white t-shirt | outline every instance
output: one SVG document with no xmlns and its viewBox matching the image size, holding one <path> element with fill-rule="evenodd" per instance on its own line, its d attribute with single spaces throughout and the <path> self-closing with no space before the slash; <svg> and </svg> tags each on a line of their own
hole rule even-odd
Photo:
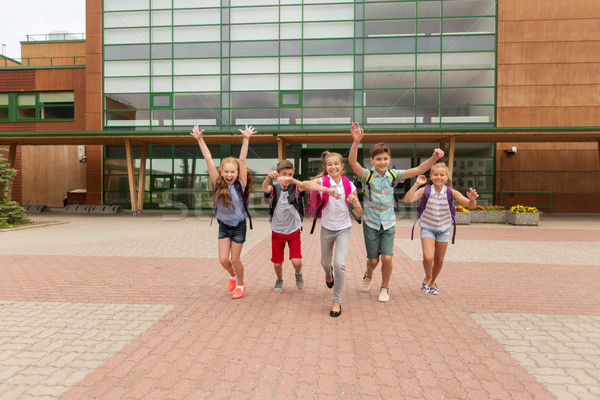
<svg viewBox="0 0 600 400">
<path fill-rule="evenodd" d="M 321 226 L 327 229 L 337 231 L 351 227 L 351 219 L 346 201 L 345 191 L 341 176 L 338 184 L 328 175 L 330 182 L 330 188 L 336 189 L 341 196 L 338 200 L 334 196 L 330 196 L 326 206 L 322 211 Z M 356 190 L 355 185 L 350 181 L 351 194 Z M 321 185 L 323 181 L 323 177 L 321 177 Z"/>
</svg>

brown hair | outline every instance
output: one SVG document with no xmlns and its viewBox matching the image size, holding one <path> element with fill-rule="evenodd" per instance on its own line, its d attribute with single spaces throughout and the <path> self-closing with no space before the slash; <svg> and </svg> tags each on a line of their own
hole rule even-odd
<svg viewBox="0 0 600 400">
<path fill-rule="evenodd" d="M 435 169 L 442 169 L 444 170 L 446 174 L 448 179 L 447 180 L 444 184 L 447 186 L 452 186 L 452 183 L 448 166 L 443 162 L 437 162 L 439 163 L 435 163 L 431 168 L 431 172 Z M 432 184 L 431 177 L 427 183 Z"/>
<path fill-rule="evenodd" d="M 327 175 L 326 168 L 326 160 L 331 157 L 338 157 L 340 161 L 341 164 L 343 164 L 343 159 L 342 155 L 336 152 L 324 151 L 321 156 L 321 162 L 323 170 L 323 171 L 316 176 L 320 176 Z M 344 172 L 342 169 L 342 174 L 343 176 Z"/>
<path fill-rule="evenodd" d="M 225 180 L 220 173 L 219 176 L 215 181 L 214 186 L 214 201 L 220 201 L 226 209 L 232 208 L 233 207 L 231 195 L 230 194 Z M 219 168 L 219 172 L 221 172 L 224 165 L 227 164 L 233 164 L 236 168 L 239 175 L 239 165 L 238 160 L 232 157 L 228 157 L 223 159 Z M 252 174 L 250 170 L 251 169 L 247 169 L 247 181 L 245 193 L 245 197 L 246 201 L 249 197 L 252 189 Z"/>
<path fill-rule="evenodd" d="M 372 146 L 370 150 L 370 157 L 373 158 L 379 154 L 384 153 L 386 153 L 391 156 L 391 152 L 389 147 L 386 143 L 381 142 Z"/>
<path fill-rule="evenodd" d="M 290 161 L 286 159 L 279 161 L 276 168 L 277 172 L 279 172 L 284 169 L 290 169 L 294 170 L 295 169 L 294 164 Z"/>
</svg>

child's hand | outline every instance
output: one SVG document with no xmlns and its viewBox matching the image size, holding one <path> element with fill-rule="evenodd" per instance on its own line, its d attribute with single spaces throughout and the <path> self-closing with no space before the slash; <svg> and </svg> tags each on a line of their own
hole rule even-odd
<svg viewBox="0 0 600 400">
<path fill-rule="evenodd" d="M 438 148 L 436 148 L 433 153 L 432 157 L 438 160 L 444 157 L 444 151 Z"/>
<path fill-rule="evenodd" d="M 253 126 L 248 127 L 247 123 L 244 130 L 240 129 L 238 129 L 245 139 L 250 139 L 251 135 L 257 132 Z"/>
<path fill-rule="evenodd" d="M 204 131 L 204 129 L 200 130 L 198 128 L 198 124 L 197 124 L 193 127 L 193 131 L 189 133 L 191 135 L 197 140 L 198 140 L 202 139 L 202 135 Z"/>
<path fill-rule="evenodd" d="M 277 182 L 282 186 L 288 186 L 291 181 L 292 179 L 293 178 L 284 176 L 280 176 L 277 178 Z"/>
<path fill-rule="evenodd" d="M 351 130 L 351 134 L 355 142 L 361 142 L 364 136 L 364 130 L 360 127 L 358 123 L 352 123 Z"/>
<path fill-rule="evenodd" d="M 423 175 L 419 175 L 417 178 L 416 182 L 419 186 L 423 185 L 427 183 L 427 177 Z"/>
<path fill-rule="evenodd" d="M 335 189 L 331 188 L 328 188 L 326 192 L 331 196 L 332 196 L 337 199 L 339 199 L 341 198 L 341 194 Z"/>
<path fill-rule="evenodd" d="M 476 191 L 475 189 L 470 188 L 468 192 L 467 193 L 467 197 L 471 200 L 476 200 L 479 196 Z"/>
<path fill-rule="evenodd" d="M 279 173 L 277 171 L 273 171 L 268 174 L 268 178 L 275 179 L 279 177 Z"/>
<path fill-rule="evenodd" d="M 352 193 L 347 197 L 347 199 L 348 203 L 352 204 L 355 206 L 359 205 L 360 203 L 358 197 Z"/>
</svg>

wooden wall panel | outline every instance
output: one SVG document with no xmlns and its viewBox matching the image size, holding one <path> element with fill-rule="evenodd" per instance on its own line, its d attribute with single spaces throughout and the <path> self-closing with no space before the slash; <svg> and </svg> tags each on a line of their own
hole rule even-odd
<svg viewBox="0 0 600 400">
<path fill-rule="evenodd" d="M 600 29 L 600 19 L 557 20 L 519 21 L 507 21 L 502 23 L 502 41 L 507 42 L 565 42 L 587 40 L 595 40 Z"/>
<path fill-rule="evenodd" d="M 500 0 L 498 6 L 498 12 L 504 21 L 520 20 L 556 20 L 579 19 L 589 18 L 598 12 L 598 0 L 576 0 L 576 2 L 561 0 L 544 0 L 540 1 L 534 0 Z M 576 6 L 572 5 L 577 2 Z"/>
<path fill-rule="evenodd" d="M 64 198 L 69 191 L 76 189 L 85 188 L 86 163 L 79 163 L 78 158 L 77 146 L 23 146 L 22 150 L 23 154 L 23 164 L 22 168 L 23 176 L 23 204 L 46 204 L 52 207 L 62 207 Z"/>
<path fill-rule="evenodd" d="M 540 64 L 522 64 L 500 65 L 498 68 L 498 85 L 509 86 L 525 86 L 548 85 L 557 85 L 561 86 L 568 85 L 600 85 L 600 63 L 580 63 L 572 64 L 544 64 L 545 74 L 539 74 Z"/>
<path fill-rule="evenodd" d="M 596 63 L 600 62 L 600 42 L 596 41 L 570 42 L 524 42 L 518 43 L 502 42 L 498 42 L 498 65 L 509 64 L 562 64 L 585 63 Z"/>
<path fill-rule="evenodd" d="M 513 107 L 560 106 L 570 107 L 577 106 L 590 106 L 588 107 L 600 106 L 600 84 L 592 85 L 532 85 L 510 86 L 504 86 L 501 94 L 498 98 L 498 107 L 507 106 Z"/>
<path fill-rule="evenodd" d="M 600 113 L 600 107 L 547 107 L 549 106 L 538 107 L 510 106 L 512 107 L 498 107 L 497 116 L 497 125 L 500 127 L 530 127 L 540 127 L 547 126 L 551 127 L 562 126 L 599 126 L 598 120 Z"/>
<path fill-rule="evenodd" d="M 67 41 L 63 42 L 23 42 L 21 45 L 21 56 L 23 65 L 41 66 L 54 65 L 80 65 L 85 64 L 85 41 L 78 41 L 74 42 Z"/>
<path fill-rule="evenodd" d="M 2 70 L 2 73 L 0 73 L 0 92 L 4 92 L 29 91 L 34 90 L 35 86 L 35 70 L 24 70 Z"/>
</svg>

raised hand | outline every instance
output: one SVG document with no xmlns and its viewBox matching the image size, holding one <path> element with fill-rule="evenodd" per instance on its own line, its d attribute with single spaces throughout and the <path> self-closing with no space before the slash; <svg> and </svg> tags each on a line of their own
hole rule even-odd
<svg viewBox="0 0 600 400">
<path fill-rule="evenodd" d="M 418 175 L 416 182 L 419 186 L 423 185 L 427 183 L 427 177 L 423 175 Z"/>
<path fill-rule="evenodd" d="M 277 182 L 282 186 L 287 186 L 292 180 L 292 178 L 290 177 L 282 176 L 278 176 L 277 178 Z"/>
<path fill-rule="evenodd" d="M 358 123 L 353 122 L 351 128 L 351 134 L 355 142 L 361 142 L 364 136 L 364 130 L 360 127 Z"/>
<path fill-rule="evenodd" d="M 250 138 L 252 134 L 256 133 L 255 127 L 251 126 L 249 128 L 247 123 L 244 130 L 240 129 L 238 129 L 239 131 L 243 136 L 243 137 L 248 139 Z"/>
<path fill-rule="evenodd" d="M 475 200 L 480 196 L 477 193 L 475 189 L 472 188 L 471 187 L 467 193 L 467 197 L 471 200 Z"/>
<path fill-rule="evenodd" d="M 444 151 L 438 148 L 437 147 L 434 151 L 432 156 L 438 160 L 444 157 Z"/>
<path fill-rule="evenodd" d="M 204 131 L 204 129 L 200 130 L 198 128 L 198 124 L 197 124 L 193 127 L 193 131 L 189 133 L 191 135 L 197 140 L 198 140 L 202 139 L 202 135 Z"/>
<path fill-rule="evenodd" d="M 331 196 L 332 196 L 337 199 L 341 198 L 341 194 L 335 189 L 331 188 L 329 188 L 325 191 Z"/>
<path fill-rule="evenodd" d="M 347 202 L 356 206 L 360 204 L 358 197 L 353 193 L 350 193 L 347 198 Z"/>
<path fill-rule="evenodd" d="M 275 171 L 273 171 L 268 174 L 269 178 L 274 179 L 278 178 L 279 177 L 279 173 L 278 172 L 274 170 Z"/>
</svg>

